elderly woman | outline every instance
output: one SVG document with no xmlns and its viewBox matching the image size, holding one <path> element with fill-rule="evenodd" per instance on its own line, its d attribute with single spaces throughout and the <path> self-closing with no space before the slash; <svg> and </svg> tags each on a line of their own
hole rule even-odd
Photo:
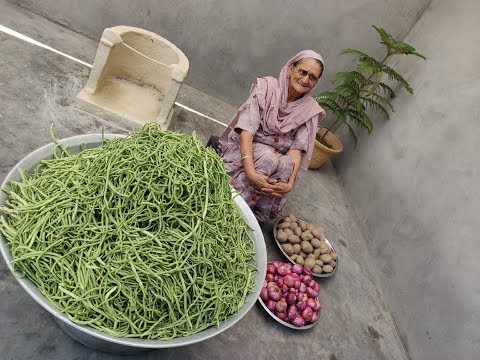
<svg viewBox="0 0 480 360">
<path fill-rule="evenodd" d="M 325 112 L 309 94 L 317 83 L 323 71 L 324 65 L 322 57 L 314 51 L 306 50 L 296 55 L 282 68 L 278 80 L 272 77 L 258 78 L 252 86 L 249 98 L 240 108 L 220 139 L 220 154 L 223 158 L 233 187 L 239 191 L 254 213 L 258 221 L 262 222 L 282 216 L 287 194 L 291 191 L 299 175 L 307 169 L 313 149 L 316 131 L 318 122 L 325 117 Z"/>
</svg>

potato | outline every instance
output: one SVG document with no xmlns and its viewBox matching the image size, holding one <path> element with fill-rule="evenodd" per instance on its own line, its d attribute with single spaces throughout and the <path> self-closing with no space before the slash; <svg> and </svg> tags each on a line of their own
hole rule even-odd
<svg viewBox="0 0 480 360">
<path fill-rule="evenodd" d="M 277 223 L 277 228 L 280 229 L 284 229 L 289 228 L 291 223 L 287 222 L 282 222 L 278 224 Z"/>
<path fill-rule="evenodd" d="M 293 245 L 294 253 L 296 254 L 300 254 L 301 250 L 301 248 L 300 244 L 295 244 Z"/>
<path fill-rule="evenodd" d="M 309 241 L 313 239 L 313 235 L 308 231 L 304 231 L 301 235 L 302 240 L 307 241 Z"/>
<path fill-rule="evenodd" d="M 296 222 L 297 220 L 296 216 L 292 215 L 294 214 L 289 214 L 288 216 L 291 220 L 292 222 Z"/>
<path fill-rule="evenodd" d="M 286 254 L 290 256 L 291 255 L 294 253 L 293 246 L 290 244 L 282 244 L 282 248 L 285 252 Z"/>
<path fill-rule="evenodd" d="M 293 230 L 298 227 L 299 227 L 298 223 L 294 221 L 291 221 L 290 224 L 290 228 Z"/>
<path fill-rule="evenodd" d="M 321 260 L 317 259 L 315 262 L 317 263 L 315 264 L 321 267 L 325 266 L 324 265 L 324 264 Z"/>
<path fill-rule="evenodd" d="M 296 226 L 298 227 L 296 227 L 293 229 L 293 233 L 298 236 L 301 236 L 302 235 L 302 231 L 300 227 Z"/>
<path fill-rule="evenodd" d="M 296 254 L 291 254 L 293 255 L 289 256 L 291 260 L 292 259 L 294 262 L 295 260 L 296 259 L 298 255 Z"/>
<path fill-rule="evenodd" d="M 295 260 L 296 263 L 299 264 L 303 266 L 304 264 L 304 258 L 301 256 L 297 255 L 297 256 Z"/>
<path fill-rule="evenodd" d="M 297 236 L 293 234 L 294 235 L 289 235 L 288 237 L 288 241 L 292 244 L 299 244 L 301 241 L 300 237 Z"/>
<path fill-rule="evenodd" d="M 292 221 L 290 217 L 288 216 L 286 216 L 283 220 L 283 222 L 291 222 Z"/>
<path fill-rule="evenodd" d="M 315 226 L 309 223 L 307 223 L 307 230 L 311 232 L 315 227 Z"/>
<path fill-rule="evenodd" d="M 320 256 L 320 260 L 325 263 L 330 263 L 328 262 L 332 261 L 332 259 L 331 255 L 327 254 L 323 254 Z"/>
<path fill-rule="evenodd" d="M 317 265 L 315 265 L 312 270 L 314 272 L 312 273 L 319 274 L 323 272 L 323 271 L 321 266 Z"/>
<path fill-rule="evenodd" d="M 313 246 L 309 243 L 311 242 L 306 241 L 302 241 L 300 245 L 301 245 L 302 251 L 308 254 L 313 252 Z"/>
<path fill-rule="evenodd" d="M 320 252 L 321 254 L 325 254 L 328 253 L 329 247 L 326 242 L 322 241 L 320 243 L 320 248 L 319 246 Z"/>
<path fill-rule="evenodd" d="M 331 273 L 333 271 L 333 267 L 329 265 L 324 265 L 322 268 L 323 272 L 327 273 Z"/>
<path fill-rule="evenodd" d="M 311 230 L 312 235 L 316 238 L 319 239 L 320 239 L 321 235 L 322 234 L 324 233 L 320 231 L 319 228 L 315 228 Z"/>
<path fill-rule="evenodd" d="M 308 268 L 309 269 L 314 269 L 312 268 L 316 265 L 315 263 L 315 259 L 311 258 L 306 258 L 304 261 L 304 267 Z"/>
<path fill-rule="evenodd" d="M 337 260 L 338 256 L 339 255 L 335 252 L 333 252 L 329 255 L 331 255 L 333 260 Z"/>
<path fill-rule="evenodd" d="M 301 256 L 305 259 L 307 256 L 307 254 L 305 252 L 301 251 L 299 255 Z"/>
<path fill-rule="evenodd" d="M 314 257 L 318 259 L 321 254 L 321 252 L 319 248 L 315 249 L 314 248 L 313 254 L 316 256 Z"/>
<path fill-rule="evenodd" d="M 279 230 L 278 230 L 276 235 L 277 239 L 280 243 L 284 243 L 287 242 L 288 238 L 288 235 L 284 232 L 285 231 L 281 229 Z"/>
<path fill-rule="evenodd" d="M 307 258 L 312 258 L 316 260 L 316 258 L 314 254 L 313 253 L 309 253 L 308 255 L 307 253 Z"/>
<path fill-rule="evenodd" d="M 334 268 L 336 267 L 336 262 L 337 261 L 333 260 L 328 264 Z"/>
<path fill-rule="evenodd" d="M 311 239 L 311 243 L 314 248 L 319 248 L 321 243 L 322 242 L 318 239 L 316 238 L 312 238 L 314 239 Z"/>
<path fill-rule="evenodd" d="M 301 220 L 299 220 L 298 223 L 299 227 L 303 230 L 301 231 L 305 231 L 307 228 L 307 223 L 305 221 Z"/>
<path fill-rule="evenodd" d="M 284 229 L 284 232 L 288 235 L 286 236 L 293 235 L 294 235 L 293 231 L 289 228 L 285 228 L 287 229 Z"/>
</svg>

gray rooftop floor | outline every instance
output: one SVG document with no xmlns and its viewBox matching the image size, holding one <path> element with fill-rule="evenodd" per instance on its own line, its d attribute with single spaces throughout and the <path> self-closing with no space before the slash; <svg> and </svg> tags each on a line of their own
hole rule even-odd
<svg viewBox="0 0 480 360">
<path fill-rule="evenodd" d="M 379 288 L 372 259 L 367 252 L 366 242 L 332 167 L 328 164 L 319 170 L 309 171 L 290 196 L 286 207 L 298 216 L 326 228 L 328 237 L 340 254 L 340 266 L 335 277 L 319 280 L 322 288 L 320 298 L 324 307 L 318 325 L 307 331 L 297 331 L 285 328 L 270 318 L 258 304 L 236 325 L 212 339 L 186 347 L 126 356 L 111 355 L 90 349 L 73 340 L 60 329 L 49 314 L 29 297 L 12 276 L 2 259 L 0 263 L 0 359 L 133 359 L 182 358 L 215 359 L 308 359 L 404 359 L 408 358 Z M 103 128 L 109 132 L 126 132 L 116 125 L 77 111 L 73 106 L 74 99 L 88 78 L 89 68 L 0 32 L 0 145 L 0 180 L 22 158 L 35 149 L 50 142 L 49 126 L 52 122 L 58 138 L 99 131 Z M 97 43 L 5 1 L 0 0 L 0 23 L 89 63 L 93 63 Z M 184 84 L 177 101 L 227 123 L 236 108 Z M 198 138 L 205 142 L 210 133 L 219 134 L 223 127 L 177 107 L 172 122 L 172 129 L 190 134 L 195 129 Z M 269 260 L 281 259 L 281 254 L 275 247 L 270 227 L 266 226 L 264 230 Z"/>
</svg>

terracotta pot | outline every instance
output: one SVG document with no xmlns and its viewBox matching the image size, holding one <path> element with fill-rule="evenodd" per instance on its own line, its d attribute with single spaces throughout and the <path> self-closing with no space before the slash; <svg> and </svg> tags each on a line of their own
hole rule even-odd
<svg viewBox="0 0 480 360">
<path fill-rule="evenodd" d="M 321 127 L 316 134 L 316 138 L 312 155 L 309 165 L 309 169 L 314 169 L 318 168 L 324 164 L 328 160 L 333 156 L 340 153 L 344 149 L 340 141 L 332 132 L 328 132 L 324 139 L 326 142 L 332 146 L 332 148 L 326 146 L 320 143 L 319 140 L 325 133 L 328 129 Z"/>
</svg>

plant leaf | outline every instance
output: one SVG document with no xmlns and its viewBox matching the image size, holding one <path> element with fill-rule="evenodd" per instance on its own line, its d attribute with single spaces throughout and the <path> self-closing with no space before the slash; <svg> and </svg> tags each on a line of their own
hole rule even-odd
<svg viewBox="0 0 480 360">
<path fill-rule="evenodd" d="M 413 94 L 413 90 L 408 82 L 399 74 L 393 69 L 390 67 L 384 64 L 383 66 L 382 64 L 382 71 L 388 75 L 391 80 L 395 80 L 396 81 L 406 89 L 409 93 Z"/>
<path fill-rule="evenodd" d="M 367 105 L 369 109 L 378 113 L 388 120 L 389 118 L 389 114 L 387 110 L 380 103 L 376 101 L 371 98 L 361 97 L 362 102 Z"/>
<path fill-rule="evenodd" d="M 348 133 L 353 144 L 354 148 L 356 148 L 357 142 L 357 137 L 353 129 L 350 125 L 351 124 L 346 123 L 348 129 Z"/>
<path fill-rule="evenodd" d="M 381 81 L 378 85 L 384 92 L 389 93 L 387 94 L 391 97 L 389 98 L 395 98 L 396 96 L 393 90 L 389 86 L 382 82 Z"/>
<path fill-rule="evenodd" d="M 372 26 L 379 34 L 381 39 L 381 43 L 386 46 L 390 55 L 397 54 L 413 55 L 417 56 L 426 60 L 425 56 L 417 52 L 415 48 L 408 44 L 398 40 L 394 39 L 387 31 L 382 28 L 372 25 Z"/>
<path fill-rule="evenodd" d="M 367 114 L 363 111 L 357 109 L 351 108 L 346 110 L 347 115 L 356 123 L 356 125 L 363 129 L 368 131 L 370 134 L 373 128 L 373 125 L 370 119 Z"/>
</svg>

